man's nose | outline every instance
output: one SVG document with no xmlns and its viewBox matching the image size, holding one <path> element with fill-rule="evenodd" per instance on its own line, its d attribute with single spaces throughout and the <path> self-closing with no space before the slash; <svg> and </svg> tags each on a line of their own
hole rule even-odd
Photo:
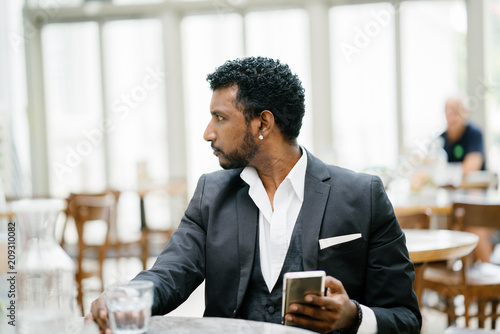
<svg viewBox="0 0 500 334">
<path fill-rule="evenodd" d="M 212 129 L 211 124 L 211 122 L 210 121 L 206 128 L 204 133 L 203 137 L 205 141 L 213 141 L 215 138 L 215 134 Z"/>
</svg>

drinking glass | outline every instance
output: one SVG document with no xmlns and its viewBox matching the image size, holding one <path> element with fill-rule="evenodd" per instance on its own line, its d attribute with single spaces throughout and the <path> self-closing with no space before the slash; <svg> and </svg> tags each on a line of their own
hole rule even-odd
<svg viewBox="0 0 500 334">
<path fill-rule="evenodd" d="M 148 325 L 151 314 L 151 309 L 153 301 L 153 282 L 147 281 L 135 280 L 128 283 L 112 287 L 106 289 L 106 302 L 108 310 L 110 326 L 115 334 L 133 334 L 146 333 L 148 329 Z"/>
</svg>

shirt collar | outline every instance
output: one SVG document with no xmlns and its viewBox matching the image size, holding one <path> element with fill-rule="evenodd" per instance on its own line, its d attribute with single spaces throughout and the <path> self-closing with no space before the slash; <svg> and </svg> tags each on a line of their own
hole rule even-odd
<svg viewBox="0 0 500 334">
<path fill-rule="evenodd" d="M 294 190 L 301 202 L 303 202 L 304 197 L 305 177 L 307 166 L 307 154 L 305 150 L 301 147 L 302 155 L 295 165 L 289 173 L 286 178 L 290 180 Z"/>
</svg>

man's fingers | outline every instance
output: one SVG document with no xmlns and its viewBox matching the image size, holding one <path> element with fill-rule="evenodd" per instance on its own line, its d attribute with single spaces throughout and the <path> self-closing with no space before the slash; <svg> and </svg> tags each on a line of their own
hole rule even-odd
<svg viewBox="0 0 500 334">
<path fill-rule="evenodd" d="M 333 310 L 335 307 L 334 303 L 332 298 L 326 298 L 312 294 L 309 294 L 305 296 L 305 298 L 306 304 L 310 304 L 327 309 L 329 309 Z"/>
<path fill-rule="evenodd" d="M 92 302 L 90 314 L 85 318 L 87 319 L 95 321 L 98 325 L 102 332 L 107 333 L 111 333 L 108 321 L 108 311 L 106 305 L 105 298 L 100 297 Z"/>
<path fill-rule="evenodd" d="M 290 312 L 296 315 L 301 315 L 318 320 L 332 320 L 332 313 L 328 311 L 326 307 L 322 307 L 317 304 L 309 303 L 311 304 L 299 304 L 295 303 L 290 305 Z M 323 301 L 318 300 L 321 298 L 317 298 L 319 299 L 314 301 L 318 303 L 324 304 Z"/>
<path fill-rule="evenodd" d="M 99 317 L 103 319 L 107 319 L 108 315 L 107 309 L 103 308 L 102 307 L 99 311 Z"/>
<path fill-rule="evenodd" d="M 101 329 L 104 330 L 108 328 L 109 328 L 108 319 L 108 313 L 106 308 L 104 307 L 100 307 L 97 311 L 98 316 L 94 318 L 96 319 L 95 320 L 98 324 Z"/>
<path fill-rule="evenodd" d="M 327 288 L 327 296 L 330 296 L 337 293 L 341 294 L 345 292 L 345 290 L 342 283 L 337 279 L 333 277 L 329 276 L 327 276 L 325 280 L 325 288 Z"/>
</svg>

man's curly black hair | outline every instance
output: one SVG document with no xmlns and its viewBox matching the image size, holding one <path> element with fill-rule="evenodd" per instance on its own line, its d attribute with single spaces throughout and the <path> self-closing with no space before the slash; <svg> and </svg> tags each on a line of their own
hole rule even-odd
<svg viewBox="0 0 500 334">
<path fill-rule="evenodd" d="M 236 85 L 238 89 L 236 101 L 237 107 L 241 107 L 247 122 L 260 115 L 263 110 L 268 110 L 273 113 L 275 121 L 285 140 L 292 142 L 298 137 L 302 125 L 302 121 L 305 111 L 305 91 L 300 80 L 297 75 L 292 73 L 288 65 L 282 63 L 278 60 L 262 57 L 249 57 L 226 62 L 206 77 L 212 91 Z"/>
</svg>

